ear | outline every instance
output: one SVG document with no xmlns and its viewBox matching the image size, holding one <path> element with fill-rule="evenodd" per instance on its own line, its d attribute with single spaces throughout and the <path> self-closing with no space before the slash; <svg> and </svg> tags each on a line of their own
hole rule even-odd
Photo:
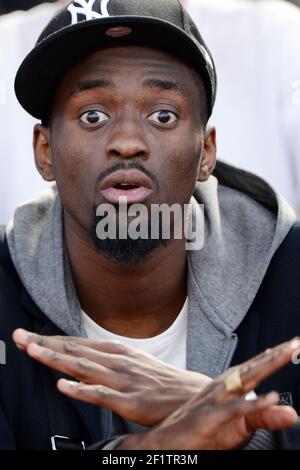
<svg viewBox="0 0 300 470">
<path fill-rule="evenodd" d="M 200 170 L 199 168 L 198 179 L 199 181 L 203 182 L 207 181 L 209 177 L 212 173 L 215 167 L 216 163 L 216 131 L 214 127 L 210 127 L 205 130 L 204 142 L 203 153 L 201 159 Z"/>
<path fill-rule="evenodd" d="M 45 181 L 54 181 L 55 179 L 52 159 L 50 141 L 50 130 L 47 128 L 39 124 L 37 124 L 34 128 L 33 144 L 34 150 L 35 160 L 35 164 L 37 169 Z"/>
</svg>

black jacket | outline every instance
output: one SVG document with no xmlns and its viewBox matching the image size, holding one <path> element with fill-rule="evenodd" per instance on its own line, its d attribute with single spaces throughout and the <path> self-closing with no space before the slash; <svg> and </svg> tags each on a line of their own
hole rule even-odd
<svg viewBox="0 0 300 470">
<path fill-rule="evenodd" d="M 100 419 L 99 409 L 94 406 L 66 398 L 56 390 L 56 380 L 63 375 L 39 364 L 17 349 L 11 337 L 14 330 L 20 327 L 48 335 L 59 335 L 63 334 L 40 310 L 30 297 L 19 278 L 11 259 L 2 227 L 0 231 L 0 340 L 4 341 L 6 346 L 6 365 L 0 365 L 0 449 L 51 449 L 51 435 L 61 435 L 75 438 L 70 443 L 84 441 L 86 446 L 109 438 L 107 425 L 104 421 L 105 415 Z M 300 224 L 296 223 L 274 256 L 255 299 L 244 320 L 236 331 L 239 341 L 232 364 L 236 364 L 244 361 L 265 349 L 300 334 Z M 263 383 L 257 391 L 262 392 L 278 390 L 287 402 L 293 401 L 293 405 L 300 415 L 300 366 L 289 365 Z M 300 426 L 297 425 L 292 429 L 278 433 L 281 449 L 300 449 Z"/>
</svg>

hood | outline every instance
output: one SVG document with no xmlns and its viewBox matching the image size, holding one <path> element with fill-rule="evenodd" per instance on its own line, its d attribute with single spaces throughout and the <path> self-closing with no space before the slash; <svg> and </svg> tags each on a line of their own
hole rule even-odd
<svg viewBox="0 0 300 470">
<path fill-rule="evenodd" d="M 205 216 L 204 249 L 197 251 L 191 251 L 188 258 L 189 262 L 191 280 L 197 284 L 197 295 L 201 295 L 213 308 L 216 314 L 215 322 L 217 327 L 224 323 L 235 329 L 240 321 L 238 312 L 247 311 L 252 303 L 272 258 L 289 231 L 295 220 L 295 214 L 283 197 L 261 178 L 223 162 L 219 161 L 213 176 L 208 182 L 197 185 L 194 195 L 197 201 L 204 206 Z"/>
<path fill-rule="evenodd" d="M 75 289 L 64 241 L 63 218 L 62 205 L 55 185 L 52 186 L 35 199 L 18 207 L 15 212 L 13 218 L 6 227 L 6 234 L 9 250 L 15 267 L 28 293 L 44 314 L 57 326 L 68 335 L 77 336 L 86 336 L 83 326 L 80 304 Z"/>
<path fill-rule="evenodd" d="M 189 314 L 187 352 L 188 368 L 213 377 L 221 373 L 229 366 L 239 339 L 233 334 L 246 315 L 254 300 L 274 254 L 285 238 L 295 221 L 296 215 L 284 198 L 262 178 L 228 164 L 219 160 L 213 175 L 209 180 L 196 186 L 194 196 L 199 203 L 204 204 L 205 217 L 204 236 L 204 246 L 202 250 L 188 252 L 188 277 Z"/>
<path fill-rule="evenodd" d="M 189 369 L 197 370 L 212 376 L 223 370 L 226 359 L 226 354 L 231 336 L 246 314 L 254 299 L 273 256 L 289 231 L 295 220 L 295 214 L 284 199 L 264 180 L 248 172 L 239 169 L 219 160 L 214 173 L 206 183 L 197 183 L 194 194 L 194 201 L 204 205 L 205 223 L 204 247 L 200 250 L 188 252 L 188 282 L 189 312 L 187 357 Z M 52 186 L 36 199 L 18 207 L 6 230 L 8 244 L 14 265 L 26 289 L 34 301 L 53 323 L 68 335 L 86 336 L 83 324 L 81 310 L 72 277 L 64 241 L 62 206 L 56 187 Z"/>
</svg>

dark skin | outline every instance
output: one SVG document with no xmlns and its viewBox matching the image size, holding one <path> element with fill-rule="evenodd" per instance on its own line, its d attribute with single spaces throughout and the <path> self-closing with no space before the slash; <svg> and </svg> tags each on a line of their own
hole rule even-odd
<svg viewBox="0 0 300 470">
<path fill-rule="evenodd" d="M 214 169 L 216 149 L 214 129 L 206 131 L 202 117 L 203 103 L 194 72 L 182 61 L 161 51 L 134 47 L 125 47 L 106 50 L 93 54 L 68 73 L 62 81 L 55 96 L 51 126 L 47 128 L 37 124 L 34 136 L 35 157 L 38 170 L 46 181 L 56 181 L 63 205 L 66 242 L 75 283 L 82 308 L 101 326 L 120 335 L 145 338 L 160 334 L 174 322 L 186 298 L 186 259 L 185 240 L 171 240 L 166 247 L 159 248 L 135 267 L 124 266 L 96 251 L 90 236 L 90 228 L 94 207 L 104 202 L 98 186 L 99 175 L 117 162 L 140 162 L 159 182 L 145 203 L 149 208 L 152 203 L 188 204 L 197 180 L 206 181 Z M 15 343 L 33 358 L 48 366 L 74 376 L 81 384 L 70 384 L 65 379 L 58 382 L 58 389 L 68 396 L 112 409 L 124 417 L 152 427 L 149 432 L 130 436 L 120 445 L 121 449 L 216 449 L 239 448 L 247 442 L 256 428 L 279 429 L 291 426 L 298 417 L 290 407 L 276 407 L 278 395 L 273 394 L 250 403 L 226 390 L 223 376 L 213 380 L 193 372 L 180 370 L 117 342 L 97 342 L 75 338 L 48 338 L 18 329 L 14 334 Z M 289 343 L 241 366 L 240 370 L 245 392 L 251 390 L 264 378 L 288 362 L 297 345 Z M 102 122 L 88 122 L 89 111 Z M 170 120 L 160 119 L 162 111 L 169 111 Z"/>
<path fill-rule="evenodd" d="M 37 168 L 46 181 L 56 181 L 63 204 L 66 242 L 75 283 L 82 308 L 92 319 L 106 329 L 123 336 L 146 338 L 160 334 L 173 323 L 182 307 L 187 293 L 185 240 L 171 240 L 166 247 L 160 247 L 139 265 L 132 267 L 124 266 L 96 251 L 90 237 L 90 229 L 93 207 L 106 202 L 100 193 L 97 179 L 101 173 L 117 162 L 139 162 L 157 178 L 158 185 L 146 202 L 147 207 L 164 202 L 185 204 L 189 202 L 197 180 L 206 181 L 215 166 L 215 129 L 205 131 L 201 110 L 204 105 L 195 78 L 195 72 L 179 59 L 159 50 L 136 47 L 122 47 L 100 51 L 90 56 L 69 72 L 62 81 L 55 96 L 51 126 L 47 128 L 40 125 L 35 126 L 34 141 L 35 157 Z M 100 123 L 90 124 L 85 121 L 90 111 L 97 111 Z M 168 110 L 170 118 L 167 123 L 161 122 L 159 113 Z M 102 82 L 95 87 L 95 79 Z M 162 86 L 161 81 L 170 83 Z"/>
<path fill-rule="evenodd" d="M 189 387 L 192 383 L 191 372 L 178 370 L 162 363 L 154 358 L 134 349 L 112 341 L 93 341 L 81 338 L 61 337 L 47 337 L 20 329 L 14 332 L 13 337 L 18 347 L 43 364 L 75 377 L 80 383 L 60 379 L 57 384 L 59 390 L 68 396 L 111 409 L 123 417 L 152 427 L 148 431 L 127 436 L 118 449 L 195 449 L 230 449 L 239 448 L 246 444 L 255 429 L 259 428 L 275 430 L 291 427 L 297 420 L 296 411 L 288 406 L 277 406 L 278 394 L 274 392 L 251 401 L 244 400 L 245 393 L 257 387 L 264 379 L 289 362 L 295 353 L 299 354 L 299 340 L 295 339 L 268 350 L 244 363 L 229 370 L 209 383 L 206 387 Z M 226 388 L 225 382 L 239 370 L 242 387 L 235 390 Z"/>
</svg>

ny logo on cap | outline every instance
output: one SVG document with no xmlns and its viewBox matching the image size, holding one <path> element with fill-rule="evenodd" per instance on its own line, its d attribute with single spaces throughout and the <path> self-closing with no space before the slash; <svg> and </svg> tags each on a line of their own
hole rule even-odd
<svg viewBox="0 0 300 470">
<path fill-rule="evenodd" d="M 107 7 L 110 0 L 99 0 L 101 3 L 100 7 L 101 13 L 95 12 L 93 9 L 96 0 L 73 0 L 73 4 L 69 5 L 68 10 L 72 16 L 72 24 L 76 24 L 80 21 L 78 16 L 85 16 L 85 19 L 88 20 L 99 18 L 109 17 Z"/>
</svg>

